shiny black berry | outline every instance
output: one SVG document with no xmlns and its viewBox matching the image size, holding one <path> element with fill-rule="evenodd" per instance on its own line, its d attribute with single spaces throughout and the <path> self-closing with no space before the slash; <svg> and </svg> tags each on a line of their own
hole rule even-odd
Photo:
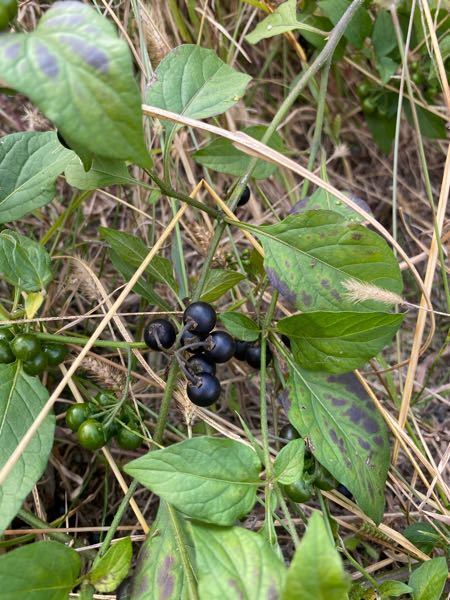
<svg viewBox="0 0 450 600">
<path fill-rule="evenodd" d="M 336 487 L 336 490 L 342 494 L 342 495 L 351 500 L 353 499 L 353 496 L 351 492 L 342 484 L 338 484 Z"/>
<path fill-rule="evenodd" d="M 246 186 L 243 191 L 240 197 L 238 202 L 238 206 L 242 206 L 246 204 L 250 198 L 250 193 L 251 195 L 250 188 L 247 186 Z"/>
<path fill-rule="evenodd" d="M 235 349 L 234 356 L 237 360 L 241 361 L 245 361 L 246 359 L 246 353 L 249 346 L 248 342 L 241 340 L 236 340 L 235 343 Z"/>
<path fill-rule="evenodd" d="M 297 430 L 289 423 L 287 424 L 286 424 L 280 429 L 279 433 L 279 437 L 286 441 L 287 442 L 289 442 L 295 439 L 299 439 L 301 437 L 300 436 Z"/>
<path fill-rule="evenodd" d="M 187 386 L 187 395 L 192 402 L 198 406 L 206 407 L 215 403 L 218 399 L 221 392 L 221 388 L 219 380 L 213 375 L 206 373 L 202 373 L 196 377 L 196 382 L 189 382 Z"/>
<path fill-rule="evenodd" d="M 254 345 L 249 345 L 247 350 L 245 359 L 250 366 L 256 369 L 261 369 L 261 347 L 258 343 Z M 272 357 L 272 353 L 269 347 L 266 344 L 266 367 L 270 364 Z"/>
<path fill-rule="evenodd" d="M 208 358 L 208 357 L 205 353 L 201 353 L 196 355 L 191 356 L 186 362 L 186 366 L 192 374 L 197 375 L 202 373 L 206 373 L 214 375 L 216 371 L 216 366 L 214 362 Z"/>
<path fill-rule="evenodd" d="M 176 337 L 176 332 L 174 327 L 171 322 L 165 319 L 155 319 L 148 324 L 144 329 L 144 343 L 150 348 L 154 350 L 161 350 L 161 348 L 169 349 L 174 344 Z"/>
<path fill-rule="evenodd" d="M 206 341 L 207 356 L 215 363 L 222 363 L 226 362 L 233 357 L 236 347 L 235 341 L 231 335 L 224 331 L 214 331 L 208 337 Z"/>
<path fill-rule="evenodd" d="M 207 335 L 214 329 L 217 318 L 216 312 L 212 306 L 206 302 L 198 301 L 189 305 L 184 312 L 183 319 L 184 324 L 189 326 L 188 329 L 192 332 L 199 335 Z"/>
</svg>

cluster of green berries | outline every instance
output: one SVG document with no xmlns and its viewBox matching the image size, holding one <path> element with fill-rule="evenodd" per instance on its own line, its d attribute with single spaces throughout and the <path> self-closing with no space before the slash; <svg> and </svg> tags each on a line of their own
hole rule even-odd
<svg viewBox="0 0 450 600">
<path fill-rule="evenodd" d="M 187 395 L 194 404 L 204 407 L 214 404 L 219 398 L 221 391 L 220 381 L 216 376 L 216 364 L 222 364 L 234 357 L 240 360 L 246 360 L 251 367 L 260 368 L 261 364 L 261 346 L 257 343 L 249 343 L 234 339 L 230 334 L 225 331 L 215 329 L 217 318 L 216 312 L 212 306 L 205 302 L 199 301 L 190 304 L 183 313 L 183 328 L 179 338 L 180 347 L 175 354 L 187 378 Z M 155 319 L 144 328 L 144 341 L 148 347 L 154 350 L 167 350 L 173 346 L 177 338 L 176 330 L 171 322 L 165 319 Z M 270 362 L 272 355 L 267 346 L 266 363 Z M 185 353 L 190 357 L 185 359 Z"/>
<path fill-rule="evenodd" d="M 31 333 L 20 333 L 16 335 L 8 328 L 0 328 L 0 364 L 8 364 L 18 360 L 22 361 L 23 369 L 28 375 L 34 376 L 39 375 L 51 367 L 56 366 L 63 362 L 67 355 L 68 350 L 65 345 L 53 343 L 46 343 L 42 344 L 36 336 Z"/>
<path fill-rule="evenodd" d="M 14 20 L 17 15 L 18 9 L 18 5 L 17 0 L 0 0 L 0 31 L 7 29 L 12 21 Z"/>
<path fill-rule="evenodd" d="M 119 419 L 114 419 L 111 424 L 107 425 L 108 416 L 117 404 L 117 400 L 113 393 L 101 391 L 88 402 L 72 404 L 66 413 L 66 424 L 76 435 L 81 446 L 90 450 L 97 450 L 104 446 L 113 438 L 122 449 L 135 450 L 142 445 L 142 437 L 138 432 L 138 425 L 133 410 L 127 406 L 122 408 Z"/>
<path fill-rule="evenodd" d="M 348 498 L 352 498 L 351 492 L 344 486 L 338 483 L 336 479 L 318 462 L 314 460 L 310 453 L 306 454 L 304 472 L 302 478 L 290 484 L 283 486 L 284 494 L 291 500 L 298 503 L 304 503 L 311 499 L 314 494 L 315 488 L 325 491 L 330 491 L 335 489 Z M 296 429 L 291 425 L 287 423 L 280 431 L 280 437 L 286 442 L 301 438 Z"/>
<path fill-rule="evenodd" d="M 420 87 L 427 101 L 433 103 L 440 92 L 439 84 L 437 79 L 429 79 L 429 62 L 415 60 L 410 63 L 411 80 Z"/>
</svg>

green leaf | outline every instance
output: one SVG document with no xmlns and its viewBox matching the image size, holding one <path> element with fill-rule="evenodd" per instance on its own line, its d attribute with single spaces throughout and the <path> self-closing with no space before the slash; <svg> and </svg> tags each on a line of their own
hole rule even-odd
<svg viewBox="0 0 450 600">
<path fill-rule="evenodd" d="M 227 331 L 236 338 L 242 340 L 251 342 L 257 340 L 260 334 L 260 330 L 257 324 L 247 316 L 241 313 L 229 311 L 229 312 L 220 313 L 219 318 Z"/>
<path fill-rule="evenodd" d="M 439 42 L 439 46 L 442 57 L 442 60 L 445 62 L 450 55 L 450 34 L 448 34 L 442 38 Z"/>
<path fill-rule="evenodd" d="M 132 600 L 151 600 L 156 597 L 166 600 L 190 600 L 187 579 L 182 560 L 180 546 L 187 557 L 189 567 L 192 572 L 194 559 L 194 548 L 187 529 L 185 520 L 181 514 L 176 512 L 174 508 L 161 501 L 156 518 L 139 555 L 138 564 L 133 576 Z"/>
<path fill-rule="evenodd" d="M 27 292 L 37 292 L 43 290 L 53 278 L 53 273 L 51 269 L 51 260 L 49 255 L 45 249 L 38 243 L 11 230 L 4 229 L 0 234 L 0 271 L 4 279 L 21 290 Z"/>
<path fill-rule="evenodd" d="M 447 133 L 445 125 L 445 119 L 441 118 L 427 110 L 421 107 L 416 105 L 417 116 L 421 133 L 425 136 L 431 139 L 444 139 L 447 137 Z M 405 102 L 404 107 L 405 113 L 409 123 L 413 125 L 411 109 L 409 104 Z"/>
<path fill-rule="evenodd" d="M 347 600 L 350 581 L 344 571 L 340 556 L 329 536 L 322 516 L 318 512 L 314 512 L 309 520 L 305 534 L 297 549 L 287 574 L 286 584 L 282 596 L 282 600 Z"/>
<path fill-rule="evenodd" d="M 217 300 L 241 281 L 245 279 L 244 275 L 235 271 L 218 269 L 210 269 L 205 282 L 204 290 L 200 300 L 207 302 L 213 302 Z"/>
<path fill-rule="evenodd" d="M 374 141 L 382 152 L 386 154 L 389 154 L 395 134 L 396 124 L 396 116 L 390 116 L 384 117 L 378 114 L 372 115 L 365 114 L 365 119 Z"/>
<path fill-rule="evenodd" d="M 274 474 L 278 482 L 282 484 L 290 484 L 301 479 L 303 472 L 305 447 L 305 443 L 303 439 L 296 439 L 291 441 L 282 448 L 276 457 L 274 463 Z"/>
<path fill-rule="evenodd" d="M 122 161 L 98 157 L 94 161 L 91 169 L 86 172 L 81 161 L 78 157 L 74 157 L 65 170 L 65 176 L 68 183 L 73 187 L 83 190 L 93 190 L 106 187 L 115 184 L 127 185 L 133 181 L 129 174 L 126 164 Z"/>
<path fill-rule="evenodd" d="M 413 589 L 412 596 L 413 600 L 440 600 L 448 574 L 447 560 L 443 557 L 438 557 L 425 562 L 411 574 L 409 581 L 409 586 Z"/>
<path fill-rule="evenodd" d="M 239 177 L 246 172 L 253 158 L 239 150 L 230 140 L 222 138 L 216 138 L 206 146 L 193 154 L 193 158 L 201 165 L 217 172 L 224 173 Z M 264 179 L 274 174 L 278 166 L 258 159 L 255 169 L 252 173 L 253 179 Z M 268 128 L 258 125 L 243 129 L 243 133 L 245 133 L 254 139 L 261 140 Z M 278 133 L 274 133 L 266 145 L 281 153 L 285 153 L 286 149 L 282 139 Z"/>
<path fill-rule="evenodd" d="M 242 600 L 258 600 L 279 598 L 283 585 L 286 570 L 284 564 L 261 535 L 239 527 L 223 528 L 211 526 L 205 526 L 195 523 L 192 528 L 196 552 L 196 559 L 199 577 L 199 595 L 201 599 L 216 600 Z"/>
<path fill-rule="evenodd" d="M 386 10 L 380 10 L 377 14 L 374 25 L 372 35 L 372 41 L 375 53 L 378 59 L 389 54 L 394 48 L 397 48 L 397 40 L 395 31 L 390 13 Z"/>
<path fill-rule="evenodd" d="M 232 525 L 236 519 L 248 513 L 255 503 L 257 487 L 261 484 L 259 477 L 260 463 L 255 452 L 241 443 L 228 439 L 220 439 L 208 437 L 197 437 L 180 442 L 161 450 L 153 451 L 127 464 L 124 469 L 128 474 L 183 513 L 193 518 L 220 525 Z"/>
<path fill-rule="evenodd" d="M 403 531 L 403 535 L 418 548 L 427 554 L 431 553 L 435 546 L 439 546 L 441 542 L 441 538 L 434 527 L 429 522 L 418 522 L 420 523 L 415 523 L 409 526 Z"/>
<path fill-rule="evenodd" d="M 55 181 L 58 175 L 62 172 L 73 157 L 73 153 L 60 145 L 54 132 L 27 132 L 8 135 L 1 138 L 0 149 L 0 224 L 17 219 L 51 202 L 56 194 Z M 0 39 L 0 56 L 1 54 L 1 40 L 5 34 Z"/>
<path fill-rule="evenodd" d="M 382 583 L 379 587 L 379 591 L 381 594 L 381 598 L 384 600 L 385 598 L 398 597 L 412 592 L 412 588 L 402 582 L 393 580 L 387 580 Z"/>
<path fill-rule="evenodd" d="M 326 210 L 335 212 L 344 217 L 346 221 L 361 222 L 365 220 L 362 216 L 336 197 L 322 188 L 318 188 L 312 195 L 297 202 L 291 210 L 291 214 L 300 214 L 312 210 Z M 370 207 L 364 200 L 352 194 L 346 194 L 350 199 L 369 214 L 372 214 Z"/>
<path fill-rule="evenodd" d="M 279 321 L 277 327 L 278 331 L 288 336 L 292 342 L 292 352 L 299 366 L 315 371 L 326 371 L 332 373 L 344 373 L 361 367 L 371 358 L 380 352 L 391 340 L 403 321 L 403 315 L 378 312 L 368 313 L 344 312 L 330 312 L 319 311 L 312 313 L 304 313 L 285 318 Z"/>
<path fill-rule="evenodd" d="M 382 83 L 387 83 L 396 72 L 399 66 L 399 64 L 388 56 L 381 56 L 376 62 L 376 66 L 379 73 Z"/>
<path fill-rule="evenodd" d="M 265 253 L 264 264 L 266 272 L 271 283 L 287 301 L 301 311 L 331 310 L 363 312 L 363 311 L 385 309 L 386 305 L 373 300 L 357 303 L 347 296 L 346 289 L 343 284 L 351 280 L 369 283 L 396 293 L 402 293 L 402 277 L 396 258 L 387 244 L 379 235 L 358 224 L 350 222 L 337 213 L 325 210 L 317 210 L 289 216 L 277 224 L 250 229 L 261 239 Z"/>
<path fill-rule="evenodd" d="M 197 45 L 186 44 L 173 49 L 160 63 L 155 72 L 146 94 L 146 102 L 153 106 L 171 111 L 184 116 L 196 119 L 202 119 L 221 114 L 234 105 L 243 95 L 251 77 L 247 75 L 236 71 L 221 60 L 213 50 L 203 48 Z M 174 130 L 175 125 L 166 121 L 162 121 L 168 131 Z"/>
<path fill-rule="evenodd" d="M 105 593 L 114 591 L 127 575 L 131 567 L 132 553 L 132 545 L 130 536 L 121 539 L 110 547 L 103 557 L 100 558 L 88 575 L 89 580 L 99 592 Z"/>
<path fill-rule="evenodd" d="M 291 363 L 289 380 L 291 405 L 289 419 L 301 436 L 310 440 L 313 453 L 317 459 L 334 477 L 351 491 L 364 512 L 376 522 L 380 522 L 383 515 L 384 503 L 384 490 L 389 464 L 389 442 L 385 423 L 359 381 L 354 374 L 334 375 L 307 371 Z"/>
<path fill-rule="evenodd" d="M 347 26 L 344 35 L 347 40 L 356 48 L 362 48 L 366 38 L 370 36 L 372 29 L 372 22 L 368 11 L 361 6 L 355 13 L 349 24 Z M 322 11 L 331 21 L 335 25 L 338 23 L 350 4 L 350 0 L 323 0 L 317 3 Z"/>
<path fill-rule="evenodd" d="M 0 577 L 1 583 L 0 600 L 15 600 L 20 598 L 25 600 L 66 600 L 70 592 L 75 585 L 81 569 L 81 560 L 79 554 L 74 550 L 60 543 L 49 541 L 43 541 L 23 546 L 0 556 Z"/>
<path fill-rule="evenodd" d="M 6 34 L 0 37 L 0 78 L 10 86 L 24 94 L 55 124 L 71 148 L 82 154 L 85 162 L 94 155 L 136 162 L 143 166 L 150 166 L 150 160 L 144 143 L 139 90 L 134 78 L 131 55 L 126 42 L 118 37 L 114 26 L 95 9 L 81 2 L 55 2 L 42 18 L 34 32 Z"/>
<path fill-rule="evenodd" d="M 24 373 L 19 362 L 9 364 L 0 364 L 0 469 L 4 465 L 22 438 L 33 423 L 48 398 L 48 393 L 37 377 L 32 377 Z M 22 503 L 44 471 L 47 464 L 47 460 L 52 447 L 55 423 L 54 415 L 48 415 L 26 448 L 5 482 L 0 488 L 0 532 L 4 530 L 16 514 Z"/>
<path fill-rule="evenodd" d="M 261 21 L 250 34 L 246 35 L 245 40 L 251 44 L 255 44 L 264 39 L 283 34 L 283 33 L 295 30 L 310 31 L 315 31 L 315 28 L 307 25 L 297 18 L 297 12 L 296 10 L 297 0 L 287 0 L 278 6 L 274 12 L 270 14 Z"/>
</svg>

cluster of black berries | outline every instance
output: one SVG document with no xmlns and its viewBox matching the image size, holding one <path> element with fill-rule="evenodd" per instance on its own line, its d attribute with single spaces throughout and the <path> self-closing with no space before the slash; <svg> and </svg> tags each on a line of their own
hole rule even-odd
<svg viewBox="0 0 450 600">
<path fill-rule="evenodd" d="M 188 381 L 187 386 L 187 395 L 194 404 L 205 407 L 211 405 L 219 399 L 221 388 L 219 380 L 216 376 L 216 364 L 224 363 L 234 357 L 240 360 L 246 360 L 253 368 L 260 368 L 261 362 L 261 349 L 259 344 L 237 341 L 228 332 L 214 329 L 217 319 L 216 312 L 212 306 L 205 302 L 199 301 L 191 304 L 187 307 L 183 315 L 183 322 L 184 326 L 180 335 L 180 348 L 174 353 Z M 165 319 L 156 319 L 149 323 L 144 330 L 144 341 L 149 348 L 156 350 L 170 349 L 176 341 L 176 332 L 172 323 Z M 266 363 L 269 364 L 272 354 L 267 347 L 266 358 Z M 189 358 L 185 360 L 184 353 L 191 354 Z"/>
</svg>

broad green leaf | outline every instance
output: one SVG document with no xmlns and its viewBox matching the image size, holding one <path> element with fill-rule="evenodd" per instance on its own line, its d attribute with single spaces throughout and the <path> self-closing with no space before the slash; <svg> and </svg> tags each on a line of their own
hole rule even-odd
<svg viewBox="0 0 450 600">
<path fill-rule="evenodd" d="M 431 553 L 435 546 L 441 545 L 442 539 L 434 527 L 429 522 L 418 522 L 420 523 L 415 523 L 409 526 L 403 531 L 403 535 L 418 548 L 427 554 Z"/>
<path fill-rule="evenodd" d="M 372 22 L 369 13 L 364 7 L 360 7 L 356 12 L 347 27 L 344 33 L 344 37 L 356 48 L 361 48 L 366 38 L 370 36 L 372 28 Z M 338 23 L 350 4 L 350 0 L 322 0 L 317 3 L 322 11 L 331 21 L 335 25 Z"/>
<path fill-rule="evenodd" d="M 235 271 L 231 270 L 215 269 L 211 269 L 208 273 L 201 298 L 202 301 L 209 302 L 213 302 L 221 298 L 227 292 L 234 287 L 241 281 L 245 279 L 245 275 Z"/>
<path fill-rule="evenodd" d="M 128 474 L 183 513 L 193 518 L 220 525 L 232 525 L 236 519 L 248 513 L 255 503 L 257 487 L 262 483 L 259 479 L 260 463 L 255 452 L 241 443 L 228 439 L 220 439 L 208 437 L 197 437 L 180 442 L 161 450 L 153 451 L 127 464 L 124 469 Z"/>
<path fill-rule="evenodd" d="M 250 164 L 253 159 L 248 155 L 244 153 L 234 146 L 231 141 L 223 138 L 217 138 L 193 154 L 193 158 L 201 165 L 215 171 L 228 174 L 239 177 L 247 171 Z M 274 174 L 277 170 L 277 166 L 259 159 L 251 176 L 255 179 L 264 179 Z M 264 126 L 252 126 L 241 130 L 246 134 L 260 141 L 265 133 L 267 128 Z M 281 153 L 286 151 L 282 139 L 278 133 L 274 133 L 269 140 L 267 145 Z"/>
<path fill-rule="evenodd" d="M 314 512 L 309 520 L 306 531 L 296 551 L 291 564 L 288 570 L 285 587 L 282 596 L 282 600 L 347 600 L 350 581 L 344 571 L 340 556 L 328 534 L 323 518 L 318 512 Z"/>
<path fill-rule="evenodd" d="M 182 546 L 188 562 L 188 567 L 192 572 L 194 559 L 194 548 L 187 530 L 186 522 L 182 515 L 176 512 L 174 508 L 161 501 L 157 516 L 139 555 L 137 567 L 134 573 L 131 600 L 152 600 L 159 598 L 166 600 L 189 600 L 189 587 L 182 560 L 180 547 Z"/>
<path fill-rule="evenodd" d="M 292 208 L 290 214 L 297 214 L 304 213 L 311 210 L 327 210 L 335 212 L 344 217 L 348 221 L 359 222 L 363 222 L 365 218 L 348 206 L 343 202 L 322 188 L 318 188 L 312 195 L 297 202 Z M 346 194 L 349 198 L 370 215 L 373 213 L 368 204 L 362 199 L 352 194 Z"/>
<path fill-rule="evenodd" d="M 55 195 L 55 181 L 58 175 L 62 172 L 73 157 L 73 153 L 60 145 L 54 132 L 24 132 L 4 136 L 0 141 L 0 224 L 17 219 L 51 202 Z M 1 41 L 4 35 L 0 39 L 0 57 L 1 55 Z"/>
<path fill-rule="evenodd" d="M 271 600 L 280 597 L 286 573 L 286 569 L 282 561 L 272 549 L 266 540 L 259 534 L 239 527 L 223 528 L 211 526 L 204 526 L 196 523 L 191 525 L 196 551 L 196 560 L 199 577 L 199 595 L 201 599 L 217 600 Z"/>
<path fill-rule="evenodd" d="M 372 115 L 365 114 L 365 119 L 368 127 L 372 135 L 373 139 L 381 151 L 387 154 L 389 154 L 395 134 L 396 124 L 396 116 L 385 117 L 378 114 Z"/>
<path fill-rule="evenodd" d="M 441 118 L 427 110 L 419 106 L 416 106 L 417 116 L 421 133 L 425 136 L 431 139 L 444 139 L 447 137 L 447 133 L 445 125 L 445 119 Z M 404 107 L 407 119 L 412 126 L 413 124 L 411 109 L 409 104 L 405 102 Z"/>
<path fill-rule="evenodd" d="M 257 324 L 251 319 L 242 313 L 229 311 L 229 312 L 220 313 L 219 318 L 227 331 L 236 338 L 245 341 L 254 341 L 258 339 L 260 334 L 260 330 Z"/>
<path fill-rule="evenodd" d="M 60 543 L 52 541 L 43 541 L 23 546 L 0 556 L 0 600 L 16 600 L 20 599 L 27 600 L 67 600 L 70 592 L 75 585 L 81 569 L 81 560 L 79 554 L 74 550 Z"/>
<path fill-rule="evenodd" d="M 147 90 L 146 101 L 150 105 L 171 111 L 184 116 L 197 119 L 202 119 L 223 113 L 236 103 L 243 95 L 251 77 L 247 75 L 236 71 L 221 60 L 214 51 L 195 45 L 187 44 L 179 46 L 173 50 L 161 61 Z M 175 126 L 167 121 L 164 123 L 168 131 L 172 131 Z"/>
<path fill-rule="evenodd" d="M 132 553 L 132 545 L 130 536 L 121 539 L 110 547 L 103 557 L 100 558 L 88 575 L 89 580 L 99 592 L 105 593 L 114 591 L 127 575 L 131 567 Z"/>
<path fill-rule="evenodd" d="M 317 459 L 334 477 L 351 491 L 364 512 L 376 522 L 381 522 L 384 506 L 384 491 L 390 456 L 388 436 L 385 423 L 362 386 L 354 374 L 334 375 L 307 371 L 291 363 L 290 367 L 289 388 L 291 404 L 289 419 L 302 437 L 308 438 L 313 453 Z"/>
<path fill-rule="evenodd" d="M 319 310 L 351 311 L 360 312 L 371 310 L 385 309 L 386 305 L 372 300 L 356 303 L 347 296 L 346 289 L 343 284 L 351 280 L 372 284 L 396 293 L 402 293 L 402 277 L 396 258 L 387 244 L 380 236 L 359 224 L 350 222 L 344 217 L 334 212 L 326 210 L 314 210 L 301 214 L 291 215 L 277 224 L 250 228 L 261 240 L 265 251 L 264 266 L 270 282 L 286 300 L 300 310 L 307 312 Z"/>
<path fill-rule="evenodd" d="M 279 5 L 274 12 L 265 17 L 255 28 L 250 34 L 246 35 L 245 40 L 251 44 L 255 44 L 264 39 L 283 34 L 283 33 L 296 30 L 316 31 L 313 27 L 309 26 L 297 19 L 297 12 L 296 10 L 297 0 L 287 0 Z"/>
<path fill-rule="evenodd" d="M 19 362 L 9 364 L 0 364 L 0 468 L 4 465 L 41 410 L 48 398 L 48 393 L 37 377 L 32 377 L 24 373 Z M 21 457 L 0 489 L 0 532 L 4 530 L 16 514 L 22 503 L 44 471 L 47 464 L 47 460 L 52 447 L 55 423 L 54 415 L 48 415 L 24 451 Z"/>
<path fill-rule="evenodd" d="M 303 439 L 296 439 L 291 441 L 282 448 L 276 457 L 273 465 L 275 477 L 280 484 L 290 484 L 301 479 L 303 472 L 305 447 L 305 443 Z"/>
<path fill-rule="evenodd" d="M 45 249 L 38 243 L 11 230 L 6 230 L 0 231 L 0 273 L 6 281 L 23 291 L 28 292 L 38 292 L 44 289 L 53 278 L 53 273 L 51 269 L 51 260 L 49 255 Z"/>
<path fill-rule="evenodd" d="M 388 580 L 381 583 L 379 587 L 379 591 L 383 600 L 388 598 L 397 597 L 407 594 L 412 593 L 412 588 L 402 582 L 393 580 Z"/>
<path fill-rule="evenodd" d="M 292 352 L 299 366 L 315 371 L 326 371 L 332 373 L 344 373 L 361 367 L 371 358 L 380 352 L 391 340 L 403 321 L 403 315 L 378 312 L 368 313 L 346 312 L 332 312 L 319 311 L 300 314 L 279 320 L 277 327 L 278 331 L 288 336 L 292 343 Z"/>
<path fill-rule="evenodd" d="M 412 596 L 413 600 L 441 600 L 442 594 L 448 575 L 448 567 L 445 557 L 438 557 L 425 562 L 419 567 L 412 572 L 409 581 L 409 586 L 413 589 Z"/>
<path fill-rule="evenodd" d="M 393 49 L 397 47 L 397 40 L 391 14 L 386 10 L 380 10 L 377 14 L 374 25 L 372 35 L 372 41 L 376 55 L 378 59 L 389 54 Z"/>
<path fill-rule="evenodd" d="M 133 181 L 124 162 L 119 160 L 107 159 L 99 157 L 95 159 L 91 169 L 86 172 L 82 163 L 76 155 L 66 168 L 64 173 L 67 181 L 71 186 L 82 190 L 94 190 L 116 184 L 126 185 Z"/>
<path fill-rule="evenodd" d="M 139 89 L 133 75 L 132 58 L 126 42 L 118 37 L 114 25 L 91 6 L 71 0 L 67 2 L 55 2 L 40 20 L 35 32 L 5 34 L 0 37 L 0 79 L 27 96 L 57 127 L 68 144 L 88 162 L 88 157 L 96 155 L 122 160 L 129 160 L 145 166 L 150 166 L 150 160 L 144 142 Z"/>
</svg>

